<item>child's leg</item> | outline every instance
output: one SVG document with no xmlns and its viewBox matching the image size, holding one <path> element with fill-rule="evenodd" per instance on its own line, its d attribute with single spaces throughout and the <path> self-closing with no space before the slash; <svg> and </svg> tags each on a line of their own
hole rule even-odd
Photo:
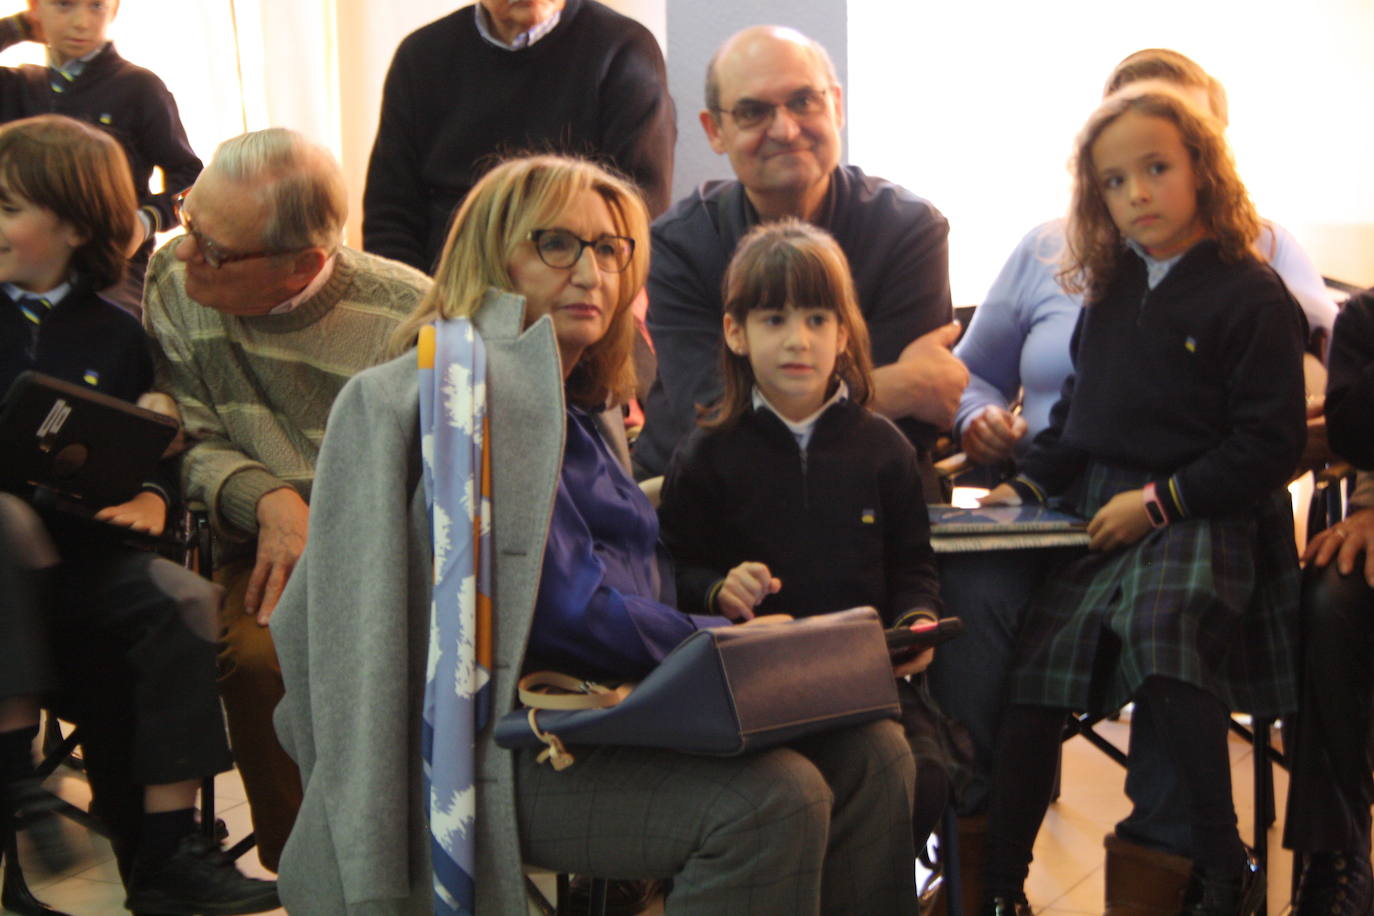
<svg viewBox="0 0 1374 916">
<path fill-rule="evenodd" d="M 917 686 L 904 680 L 898 682 L 898 693 L 901 704 L 901 724 L 916 763 L 916 786 L 912 817 L 913 844 L 918 853 L 923 849 L 950 800 L 950 786 L 945 761 L 941 759 L 941 744 L 931 709 Z"/>
<path fill-rule="evenodd" d="M 1066 710 L 1028 706 L 1012 706 L 1002 720 L 993 767 L 989 809 L 984 901 L 999 898 L 1019 899 L 1032 857 L 1034 842 L 1052 795 Z"/>
<path fill-rule="evenodd" d="M 1229 713 L 1225 705 L 1216 697 L 1201 688 L 1170 678 L 1152 676 L 1146 679 L 1138 694 L 1148 704 L 1150 715 L 1155 725 L 1155 736 L 1165 750 L 1188 795 L 1192 824 L 1192 859 L 1203 868 L 1228 874 L 1239 873 L 1246 864 L 1246 853 L 1239 836 L 1231 791 L 1230 762 L 1227 746 Z"/>
</svg>

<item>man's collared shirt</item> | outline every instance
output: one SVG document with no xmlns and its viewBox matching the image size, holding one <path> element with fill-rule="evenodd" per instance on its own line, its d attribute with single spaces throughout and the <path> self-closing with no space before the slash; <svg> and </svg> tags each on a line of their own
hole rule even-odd
<svg viewBox="0 0 1374 916">
<path fill-rule="evenodd" d="M 321 269 L 308 285 L 299 293 L 270 310 L 269 314 L 274 315 L 285 314 L 293 310 L 319 292 L 328 281 L 334 269 L 337 253 L 330 256 Z"/>
<path fill-rule="evenodd" d="M 476 5 L 475 20 L 479 33 L 484 40 L 497 47 L 510 51 L 525 50 L 550 33 L 558 24 L 561 18 L 561 9 L 553 13 L 549 18 L 526 31 L 517 35 L 513 41 L 508 44 L 496 36 L 491 24 L 489 11 L 479 1 Z"/>
</svg>

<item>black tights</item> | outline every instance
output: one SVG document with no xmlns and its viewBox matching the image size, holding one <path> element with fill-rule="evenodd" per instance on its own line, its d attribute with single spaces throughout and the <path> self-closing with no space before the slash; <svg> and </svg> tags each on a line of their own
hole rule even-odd
<svg viewBox="0 0 1374 916">
<path fill-rule="evenodd" d="M 1230 764 L 1227 748 L 1228 713 L 1224 704 L 1210 693 L 1181 681 L 1153 675 L 1145 680 L 1134 699 L 1137 704 L 1148 704 L 1156 727 L 1152 735 L 1133 734 L 1133 740 L 1159 740 L 1189 793 L 1194 860 L 1201 866 L 1225 873 L 1238 871 L 1245 863 L 1245 851 L 1238 834 L 1231 795 Z M 986 883 L 988 896 L 1019 896 L 1032 858 L 1032 847 L 1052 794 L 1066 710 L 1032 706 L 1013 706 L 1007 713 L 999 730 L 989 810 Z"/>
</svg>

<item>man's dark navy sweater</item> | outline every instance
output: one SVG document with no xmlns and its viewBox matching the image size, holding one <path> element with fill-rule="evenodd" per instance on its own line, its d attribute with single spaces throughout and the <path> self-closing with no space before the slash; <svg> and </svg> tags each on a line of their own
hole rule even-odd
<svg viewBox="0 0 1374 916">
<path fill-rule="evenodd" d="M 493 46 L 479 35 L 474 4 L 416 30 L 400 44 L 386 78 L 377 137 L 371 155 L 364 198 L 364 249 L 431 272 L 445 239 L 452 212 L 478 178 L 503 156 L 524 152 L 566 152 L 607 161 L 639 184 L 653 215 L 668 206 L 676 129 L 673 105 L 667 91 L 663 59 L 655 39 L 642 25 L 592 0 L 567 0 L 557 27 L 529 47 L 514 52 Z"/>
</svg>

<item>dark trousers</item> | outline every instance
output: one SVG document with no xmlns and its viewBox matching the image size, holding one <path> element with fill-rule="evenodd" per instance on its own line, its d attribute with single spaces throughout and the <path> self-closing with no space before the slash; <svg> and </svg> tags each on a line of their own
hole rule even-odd
<svg viewBox="0 0 1374 916">
<path fill-rule="evenodd" d="M 8 494 L 0 494 L 0 583 L 24 582 L 24 588 L 0 591 L 0 616 L 6 638 L 0 642 L 0 670 L 9 671 L 4 688 L 6 696 L 41 695 L 81 727 L 96 811 L 109 822 L 123 867 L 136 848 L 141 827 L 143 786 L 198 779 L 232 767 L 215 681 L 215 632 L 220 590 L 209 582 L 159 556 L 78 534 L 79 530 L 44 523 L 26 503 Z M 33 541 L 14 542 L 17 537 L 40 539 L 37 553 Z M 35 667 L 31 659 L 51 659 Z"/>
<path fill-rule="evenodd" d="M 1292 757 L 1284 838 L 1285 847 L 1304 853 L 1343 850 L 1368 854 L 1374 793 L 1370 747 L 1371 704 L 1374 698 L 1374 593 L 1362 577 L 1363 556 L 1350 576 L 1341 576 L 1333 563 L 1324 569 L 1309 568 L 1305 574 L 1302 611 L 1302 675 L 1299 714 L 1285 722 L 1285 745 Z"/>
</svg>

